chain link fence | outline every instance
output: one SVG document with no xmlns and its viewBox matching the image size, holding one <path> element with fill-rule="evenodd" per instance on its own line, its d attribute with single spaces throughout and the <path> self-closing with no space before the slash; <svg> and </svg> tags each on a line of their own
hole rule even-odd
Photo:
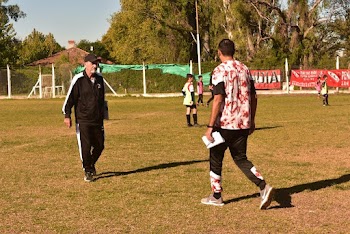
<svg viewBox="0 0 350 234">
<path fill-rule="evenodd" d="M 35 66 L 31 67 L 10 67 L 11 87 L 11 97 L 14 98 L 48 98 L 53 97 L 52 92 L 52 67 L 43 67 Z M 142 71 L 123 70 L 116 73 L 103 73 L 102 75 L 108 83 L 106 87 L 106 94 L 112 94 L 115 92 L 122 95 L 135 94 L 143 94 L 144 90 L 143 83 L 143 75 Z M 147 93 L 181 93 L 182 87 L 187 80 L 180 76 L 169 74 L 164 74 L 159 70 L 146 70 L 146 81 Z M 55 86 L 55 97 L 64 96 L 69 88 L 70 83 L 73 76 L 71 65 L 67 64 L 63 64 L 54 68 Z M 6 68 L 0 68 L 0 97 L 4 98 L 8 96 L 8 77 Z M 41 94 L 40 93 L 40 86 L 39 79 L 41 76 Z"/>
</svg>

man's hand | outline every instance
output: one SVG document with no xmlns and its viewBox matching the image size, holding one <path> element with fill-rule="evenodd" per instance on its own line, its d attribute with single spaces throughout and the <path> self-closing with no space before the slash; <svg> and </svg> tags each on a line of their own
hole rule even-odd
<svg viewBox="0 0 350 234">
<path fill-rule="evenodd" d="M 64 121 L 65 125 L 69 128 L 71 128 L 72 124 L 71 118 L 65 118 Z"/>
<path fill-rule="evenodd" d="M 207 128 L 207 130 L 205 134 L 205 135 L 210 142 L 214 142 L 214 137 L 213 139 L 212 134 L 213 128 Z"/>
</svg>

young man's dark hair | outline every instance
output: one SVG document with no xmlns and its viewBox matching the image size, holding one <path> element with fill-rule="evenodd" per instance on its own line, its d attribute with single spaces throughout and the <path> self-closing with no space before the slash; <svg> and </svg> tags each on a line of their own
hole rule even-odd
<svg viewBox="0 0 350 234">
<path fill-rule="evenodd" d="M 235 52 L 235 46 L 234 42 L 228 39 L 223 39 L 219 44 L 218 48 L 224 56 L 233 56 Z"/>
<path fill-rule="evenodd" d="M 189 74 L 186 75 L 186 77 L 187 79 L 195 77 L 193 75 L 189 73 Z"/>
</svg>

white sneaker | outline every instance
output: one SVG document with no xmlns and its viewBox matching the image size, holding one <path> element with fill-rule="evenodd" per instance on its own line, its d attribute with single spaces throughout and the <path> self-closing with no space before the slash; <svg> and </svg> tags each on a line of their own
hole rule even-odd
<svg viewBox="0 0 350 234">
<path fill-rule="evenodd" d="M 85 172 L 84 181 L 88 182 L 92 182 L 94 179 L 93 178 L 93 174 L 90 172 Z"/>
<path fill-rule="evenodd" d="M 222 197 L 221 197 L 218 199 L 216 199 L 213 195 L 212 193 L 211 195 L 208 195 L 210 196 L 202 199 L 201 198 L 201 202 L 202 204 L 211 205 L 218 206 L 222 206 L 224 205 Z"/>
<path fill-rule="evenodd" d="M 261 199 L 260 209 L 263 210 L 267 209 L 267 208 L 271 203 L 273 199 L 273 197 L 275 190 L 274 188 L 267 184 L 266 185 L 264 189 L 260 191 Z"/>
</svg>

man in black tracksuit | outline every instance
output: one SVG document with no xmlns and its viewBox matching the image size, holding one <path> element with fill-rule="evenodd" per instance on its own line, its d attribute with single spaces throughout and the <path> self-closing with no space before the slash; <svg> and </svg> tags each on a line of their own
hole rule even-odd
<svg viewBox="0 0 350 234">
<path fill-rule="evenodd" d="M 71 114 L 72 107 L 74 106 L 76 129 L 79 150 L 80 158 L 81 158 L 85 175 L 84 180 L 88 182 L 93 181 L 93 177 L 96 173 L 95 164 L 100 156 L 104 148 L 104 130 L 103 123 L 105 99 L 105 93 L 103 77 L 96 70 L 98 66 L 98 58 L 92 54 L 88 54 L 84 60 L 84 71 L 74 76 L 71 82 L 62 110 L 65 117 L 64 122 L 69 129 L 72 125 Z"/>
</svg>

